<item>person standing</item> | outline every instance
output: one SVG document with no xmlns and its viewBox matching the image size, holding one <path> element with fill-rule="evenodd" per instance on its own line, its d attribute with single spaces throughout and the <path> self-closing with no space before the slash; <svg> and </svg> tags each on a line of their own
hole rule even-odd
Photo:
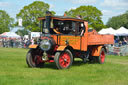
<svg viewBox="0 0 128 85">
<path fill-rule="evenodd" d="M 76 18 L 81 19 L 82 19 L 81 15 L 77 15 Z"/>
<path fill-rule="evenodd" d="M 31 43 L 33 46 L 34 42 L 34 39 L 32 38 Z"/>
</svg>

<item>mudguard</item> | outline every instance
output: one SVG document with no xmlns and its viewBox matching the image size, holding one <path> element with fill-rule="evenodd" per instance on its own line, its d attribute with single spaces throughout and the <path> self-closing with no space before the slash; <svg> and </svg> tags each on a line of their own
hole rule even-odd
<svg viewBox="0 0 128 85">
<path fill-rule="evenodd" d="M 57 49 L 57 51 L 64 51 L 64 49 L 68 46 L 59 46 Z"/>
<path fill-rule="evenodd" d="M 92 49 L 92 54 L 91 52 L 92 56 L 100 56 L 100 51 L 103 46 L 96 46 L 96 47 Z"/>
<path fill-rule="evenodd" d="M 29 45 L 29 48 L 37 48 L 38 45 L 36 44 L 32 44 L 34 45 Z"/>
</svg>

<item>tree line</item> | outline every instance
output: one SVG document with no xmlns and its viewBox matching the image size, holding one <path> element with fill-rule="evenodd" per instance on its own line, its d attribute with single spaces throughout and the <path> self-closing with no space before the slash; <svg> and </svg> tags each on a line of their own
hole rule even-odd
<svg viewBox="0 0 128 85">
<path fill-rule="evenodd" d="M 122 26 L 128 29 L 128 11 L 124 12 L 126 13 L 116 16 L 115 16 L 109 19 L 106 25 L 108 26 L 106 27 L 111 27 L 115 29 L 117 29 L 121 27 Z"/>
<path fill-rule="evenodd" d="M 34 1 L 34 2 L 28 5 L 23 7 L 17 15 L 16 13 L 16 17 L 17 19 L 22 18 L 23 22 L 23 27 L 25 28 L 25 32 L 27 30 L 38 32 L 39 30 L 40 32 L 39 23 L 38 17 L 43 17 L 45 16 L 45 12 L 49 10 L 50 6 L 50 5 L 42 1 Z M 102 19 L 102 15 L 103 15 L 101 11 L 95 7 L 93 6 L 81 6 L 75 9 L 71 9 L 68 11 L 63 12 L 68 16 L 71 17 L 77 17 L 75 16 L 79 15 L 83 17 L 81 18 L 89 23 L 89 27 L 97 30 L 97 31 L 101 30 L 101 29 L 106 27 L 103 22 Z M 18 25 L 18 22 L 15 22 L 14 24 L 14 19 L 9 16 L 6 12 L 7 11 L 1 10 L 0 11 L 0 33 L 2 33 L 10 30 L 10 27 L 13 27 Z M 116 20 L 115 21 L 115 16 L 113 20 L 113 18 L 108 20 L 107 26 L 112 26 L 112 25 L 113 23 L 116 24 L 116 22 L 121 23 L 119 22 L 122 18 L 117 17 L 120 19 Z M 128 14 L 128 12 L 123 15 L 124 19 L 126 17 L 128 18 L 128 16 L 125 16 Z M 123 24 L 123 23 L 127 23 L 128 21 L 128 19 L 127 20 L 125 19 L 127 21 L 120 22 Z M 57 12 L 51 11 L 54 16 L 56 13 Z M 119 26 L 115 25 L 113 26 L 117 27 Z M 126 25 L 127 27 L 128 25 L 128 24 Z"/>
<path fill-rule="evenodd" d="M 4 32 L 6 32 L 10 30 L 9 27 L 12 27 L 14 20 L 14 19 L 9 16 L 4 10 L 0 10 L 0 34 Z"/>
</svg>

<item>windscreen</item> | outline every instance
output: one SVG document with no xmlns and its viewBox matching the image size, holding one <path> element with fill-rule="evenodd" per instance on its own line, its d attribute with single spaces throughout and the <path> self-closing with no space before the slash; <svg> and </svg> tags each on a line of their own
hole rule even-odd
<svg viewBox="0 0 128 85">
<path fill-rule="evenodd" d="M 50 28 L 49 30 L 46 26 L 46 22 L 47 21 L 43 20 L 42 29 L 43 27 L 42 32 L 45 34 L 58 34 L 71 35 L 78 34 L 79 35 L 82 29 L 85 29 L 84 24 L 82 22 L 78 22 L 69 20 L 61 21 L 62 20 L 57 20 L 53 19 L 55 20 L 51 20 L 50 24 Z"/>
</svg>

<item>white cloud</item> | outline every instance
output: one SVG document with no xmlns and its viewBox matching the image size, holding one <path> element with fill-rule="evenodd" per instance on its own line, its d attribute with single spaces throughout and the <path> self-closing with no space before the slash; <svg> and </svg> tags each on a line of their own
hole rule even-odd
<svg viewBox="0 0 128 85">
<path fill-rule="evenodd" d="M 102 10 L 103 16 L 102 17 L 105 24 L 108 20 L 108 19 L 114 16 L 117 16 L 123 14 L 127 9 L 128 11 L 128 0 L 105 0 L 101 2 L 100 6 L 103 7 L 104 10 Z"/>
<path fill-rule="evenodd" d="M 103 16 L 112 16 L 114 14 L 115 16 L 115 13 L 113 11 L 109 10 L 102 10 Z"/>
<path fill-rule="evenodd" d="M 10 6 L 10 3 L 8 2 L 0 2 L 0 7 L 5 7 Z"/>
<path fill-rule="evenodd" d="M 104 1 L 102 4 L 101 2 L 101 6 L 106 7 L 111 7 L 115 9 L 126 9 L 127 8 L 128 10 L 128 0 L 105 0 Z"/>
<path fill-rule="evenodd" d="M 48 5 L 50 5 L 50 9 L 55 8 L 55 5 L 51 4 Z"/>
<path fill-rule="evenodd" d="M 115 11 L 111 10 L 105 10 L 107 9 L 103 10 L 102 11 L 103 14 L 102 19 L 104 21 L 105 25 L 106 23 L 108 20 L 108 19 L 114 17 L 112 16 L 117 16 L 123 14 L 125 12 L 119 11 L 113 10 Z"/>
<path fill-rule="evenodd" d="M 76 9 L 76 7 L 72 7 L 66 10 L 69 11 L 72 9 Z"/>
<path fill-rule="evenodd" d="M 117 16 L 123 14 L 125 12 L 120 11 L 116 12 L 118 11 L 106 10 L 102 10 L 103 15 L 104 17 L 108 17 Z"/>
<path fill-rule="evenodd" d="M 97 2 L 97 0 L 67 0 L 70 1 L 75 4 L 93 4 Z"/>
</svg>

